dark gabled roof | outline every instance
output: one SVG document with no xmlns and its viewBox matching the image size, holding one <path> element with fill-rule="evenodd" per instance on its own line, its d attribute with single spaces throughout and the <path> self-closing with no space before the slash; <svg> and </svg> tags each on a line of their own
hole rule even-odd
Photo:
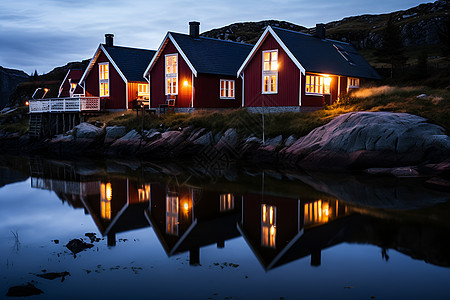
<svg viewBox="0 0 450 300">
<path fill-rule="evenodd" d="M 117 46 L 107 46 L 103 43 L 104 48 L 111 57 L 128 81 L 145 81 L 142 75 L 155 54 L 157 51 L 142 49 L 132 48 Z"/>
<path fill-rule="evenodd" d="M 307 72 L 311 72 L 331 74 L 362 78 L 375 79 L 381 79 L 379 75 L 369 64 L 356 50 L 351 44 L 327 39 L 321 39 L 311 35 L 279 28 L 272 28 L 273 30 L 299 62 L 303 66 Z"/>
<path fill-rule="evenodd" d="M 195 38 L 189 35 L 169 32 L 197 72 L 200 73 L 227 75 L 236 76 L 237 71 L 251 50 L 253 45 L 210 38 L 203 37 Z"/>
</svg>

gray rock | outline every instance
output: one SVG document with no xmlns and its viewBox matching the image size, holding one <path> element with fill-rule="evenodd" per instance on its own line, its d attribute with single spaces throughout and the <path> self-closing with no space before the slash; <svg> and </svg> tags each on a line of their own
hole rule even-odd
<svg viewBox="0 0 450 300">
<path fill-rule="evenodd" d="M 297 139 L 292 135 L 290 136 L 286 139 L 285 144 L 286 147 L 290 147 L 293 143 L 294 144 Z"/>
<path fill-rule="evenodd" d="M 192 142 L 197 145 L 208 146 L 213 144 L 214 138 L 211 131 L 210 131 L 205 134 L 201 136 L 195 140 Z"/>
<path fill-rule="evenodd" d="M 141 136 L 137 131 L 133 129 L 127 133 L 122 137 L 117 141 L 125 141 L 133 139 L 140 139 L 141 137 Z"/>
<path fill-rule="evenodd" d="M 277 146 L 281 144 L 282 140 L 282 135 L 281 135 L 277 136 L 278 137 L 268 139 L 265 143 L 265 145 Z"/>
<path fill-rule="evenodd" d="M 426 119 L 414 115 L 403 113 L 375 112 L 355 112 L 345 114 L 337 117 L 327 124 L 315 129 L 306 136 L 299 139 L 283 152 L 288 162 L 299 161 L 300 166 L 307 168 L 347 168 L 351 166 L 358 168 L 381 167 L 395 167 L 403 165 L 414 165 L 428 160 L 437 161 L 450 157 L 450 139 L 446 136 L 442 127 L 428 123 Z"/>
<path fill-rule="evenodd" d="M 220 139 L 217 145 L 219 148 L 222 147 L 234 148 L 237 144 L 238 140 L 238 136 L 237 131 L 233 128 L 229 128 Z"/>
<path fill-rule="evenodd" d="M 85 122 L 80 124 L 75 127 L 74 128 L 76 138 L 95 138 L 103 134 L 103 129 L 95 126 Z"/>
<path fill-rule="evenodd" d="M 127 132 L 125 126 L 108 126 L 110 127 L 106 127 L 106 132 L 105 139 L 115 139 L 123 137 Z"/>
</svg>

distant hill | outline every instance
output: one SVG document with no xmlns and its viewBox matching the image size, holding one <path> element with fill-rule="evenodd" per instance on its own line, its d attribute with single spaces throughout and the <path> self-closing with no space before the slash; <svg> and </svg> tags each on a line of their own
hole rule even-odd
<svg viewBox="0 0 450 300">
<path fill-rule="evenodd" d="M 229 40 L 239 42 L 247 43 L 251 44 L 255 44 L 267 26 L 271 26 L 296 31 L 304 31 L 308 28 L 284 21 L 272 20 L 264 20 L 266 21 L 236 23 L 202 33 L 201 36 L 225 40 Z"/>
<path fill-rule="evenodd" d="M 332 22 L 326 24 L 327 34 L 328 38 L 352 43 L 357 49 L 373 49 L 380 48 L 382 44 L 382 33 L 390 16 L 393 16 L 394 24 L 400 27 L 402 42 L 405 47 L 417 46 L 434 45 L 440 43 L 439 32 L 445 29 L 445 23 L 450 20 L 450 2 L 441 0 L 433 3 L 423 4 L 407 10 L 398 11 L 387 14 L 373 15 L 364 15 L 345 18 L 341 20 Z M 257 41 L 260 35 L 268 25 L 312 34 L 316 28 L 308 28 L 287 22 L 272 20 L 254 22 L 236 23 L 202 33 L 202 36 L 253 44 Z"/>
<path fill-rule="evenodd" d="M 48 73 L 36 77 L 34 76 L 29 77 L 28 80 L 22 81 L 15 90 L 11 93 L 10 100 L 11 105 L 18 104 L 22 105 L 26 101 L 30 99 L 36 89 L 40 87 L 43 88 L 48 88 L 49 92 L 47 93 L 46 98 L 54 97 L 58 97 L 59 88 L 67 73 L 68 69 L 80 69 L 85 70 L 91 59 L 87 59 L 80 62 L 68 62 L 65 66 L 57 67 Z"/>
<path fill-rule="evenodd" d="M 29 76 L 23 71 L 19 70 L 4 68 L 0 66 L 0 109 L 6 106 L 9 102 L 9 98 L 11 94 L 16 88 L 19 83 L 28 79 Z"/>
</svg>

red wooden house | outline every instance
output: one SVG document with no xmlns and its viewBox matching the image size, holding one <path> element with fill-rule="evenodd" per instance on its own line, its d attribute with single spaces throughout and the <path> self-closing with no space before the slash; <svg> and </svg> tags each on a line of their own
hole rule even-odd
<svg viewBox="0 0 450 300">
<path fill-rule="evenodd" d="M 357 52 L 354 47 L 347 43 L 331 40 L 325 38 L 325 25 L 319 23 L 316 28 L 316 36 L 268 26 L 237 72 L 237 76 L 243 79 L 244 91 L 242 106 L 258 112 L 263 106 L 270 111 L 282 111 L 289 110 L 306 111 L 320 108 L 325 104 L 332 104 L 349 91 L 360 86 L 361 81 L 367 79 L 380 79 L 379 75 Z"/>
<path fill-rule="evenodd" d="M 156 51 L 116 46 L 113 45 L 113 34 L 105 34 L 106 44 L 100 44 L 79 83 L 84 87 L 86 97 L 100 97 L 101 101 L 101 108 L 107 110 L 122 110 L 131 109 L 133 100 L 138 99 L 148 99 L 149 95 L 148 88 L 148 84 L 142 76 L 145 69 L 155 54 Z"/>
<path fill-rule="evenodd" d="M 83 70 L 79 69 L 69 69 L 59 89 L 58 98 L 63 97 L 67 98 L 67 97 L 71 98 L 84 96 L 84 92 L 83 88 L 79 85 L 79 82 L 83 74 Z"/>
<path fill-rule="evenodd" d="M 198 108 L 231 108 L 240 107 L 241 103 L 242 87 L 241 80 L 236 77 L 237 70 L 252 49 L 251 45 L 203 37 L 199 36 L 199 22 L 190 22 L 190 35 L 168 32 L 156 54 L 145 71 L 144 75 L 150 82 L 150 106 L 155 108 L 167 105 L 174 106 L 176 111 L 185 111 Z"/>
</svg>

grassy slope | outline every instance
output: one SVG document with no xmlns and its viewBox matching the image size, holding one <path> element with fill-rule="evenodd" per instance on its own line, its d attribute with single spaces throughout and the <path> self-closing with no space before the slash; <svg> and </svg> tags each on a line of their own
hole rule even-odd
<svg viewBox="0 0 450 300">
<path fill-rule="evenodd" d="M 396 87 L 383 86 L 363 89 L 338 103 L 322 110 L 310 113 L 282 113 L 265 115 L 265 131 L 266 137 L 274 137 L 281 134 L 285 137 L 292 135 L 299 137 L 305 135 L 315 128 L 325 124 L 338 115 L 354 111 L 381 111 L 404 112 L 422 116 L 450 131 L 450 95 L 446 90 L 421 87 Z M 236 128 L 243 137 L 251 134 L 262 136 L 262 114 L 251 114 L 243 109 L 225 111 L 197 111 L 193 113 L 166 114 L 159 117 L 146 115 L 144 123 L 144 129 L 164 127 L 174 129 L 180 127 L 193 126 L 207 128 L 215 133 L 222 132 L 231 127 Z M 95 119 L 111 125 L 124 125 L 128 129 L 141 128 L 141 119 L 137 120 L 134 112 L 105 115 Z M 424 93 L 429 96 L 423 98 L 417 98 L 417 96 Z"/>
</svg>

